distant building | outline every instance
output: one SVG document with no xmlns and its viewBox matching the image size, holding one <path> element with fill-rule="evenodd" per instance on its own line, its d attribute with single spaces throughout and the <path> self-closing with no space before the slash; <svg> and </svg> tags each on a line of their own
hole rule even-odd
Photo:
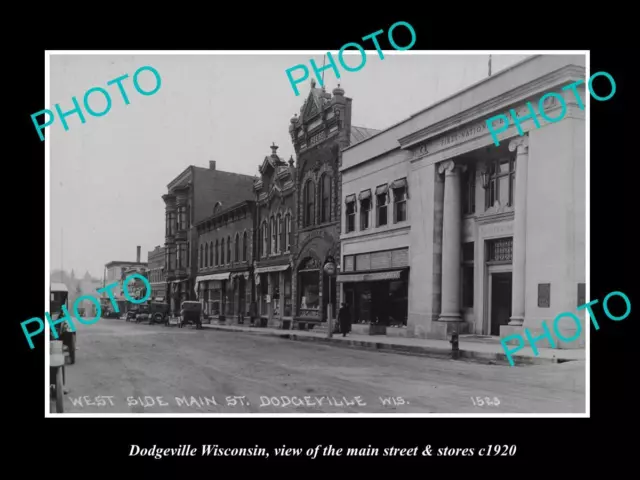
<svg viewBox="0 0 640 480">
<path fill-rule="evenodd" d="M 117 283 L 119 284 L 111 290 L 115 299 L 118 304 L 120 312 L 123 313 L 127 311 L 128 302 L 123 292 L 123 283 L 127 276 L 133 273 L 138 273 L 142 275 L 146 275 L 148 270 L 148 263 L 140 261 L 141 246 L 137 246 L 137 259 L 135 262 L 127 261 L 111 261 L 105 265 L 105 276 L 104 280 L 105 286 L 110 284 Z M 113 308 L 107 292 L 102 292 L 101 301 L 103 308 Z M 139 288 L 139 281 L 131 281 L 128 285 L 129 288 Z"/>
<path fill-rule="evenodd" d="M 159 302 L 163 302 L 167 301 L 166 294 L 166 283 L 165 260 L 165 247 L 160 246 L 156 246 L 154 250 L 148 252 L 149 281 L 151 286 L 152 292 L 150 298 L 154 301 Z"/>
<path fill-rule="evenodd" d="M 246 175 L 216 170 L 216 161 L 209 161 L 209 169 L 191 165 L 167 185 L 168 193 L 163 196 L 166 211 L 165 254 L 165 266 L 167 277 L 167 293 L 173 313 L 177 313 L 182 302 L 186 300 L 195 300 L 196 296 L 195 286 L 198 273 L 198 233 L 195 225 L 212 215 L 217 208 L 224 209 L 239 202 L 253 199 L 253 185 L 254 177 Z"/>
</svg>

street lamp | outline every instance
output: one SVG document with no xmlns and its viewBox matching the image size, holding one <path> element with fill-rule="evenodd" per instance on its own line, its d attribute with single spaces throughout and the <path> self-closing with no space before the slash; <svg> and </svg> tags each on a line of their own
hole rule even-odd
<svg viewBox="0 0 640 480">
<path fill-rule="evenodd" d="M 333 324 L 332 313 L 333 308 L 332 305 L 332 278 L 336 273 L 336 265 L 332 257 L 328 257 L 326 262 L 323 268 L 324 272 L 328 275 L 329 279 L 329 289 L 328 296 L 329 294 L 328 310 L 328 314 L 327 318 L 328 322 L 327 339 L 332 337 Z"/>
</svg>

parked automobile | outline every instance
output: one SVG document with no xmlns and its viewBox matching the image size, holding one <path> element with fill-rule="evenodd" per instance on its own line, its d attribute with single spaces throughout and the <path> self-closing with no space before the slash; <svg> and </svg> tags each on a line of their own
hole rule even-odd
<svg viewBox="0 0 640 480">
<path fill-rule="evenodd" d="M 180 317 L 178 327 L 181 328 L 185 325 L 192 324 L 190 325 L 195 325 L 197 329 L 202 329 L 202 319 L 203 315 L 201 303 L 196 301 L 184 301 L 181 305 Z"/>
<path fill-rule="evenodd" d="M 116 312 L 113 310 L 106 310 L 103 314 L 103 318 L 120 318 L 121 314 L 120 312 Z"/>
<path fill-rule="evenodd" d="M 170 316 L 170 305 L 166 303 L 159 303 L 153 302 L 149 304 L 149 315 L 150 323 L 161 323 L 165 324 L 168 320 Z"/>
<path fill-rule="evenodd" d="M 62 315 L 62 304 L 66 307 L 68 312 L 68 290 L 65 284 L 59 283 L 52 283 L 50 289 L 50 310 L 52 318 L 59 319 Z M 76 332 L 70 330 L 67 321 L 63 321 L 55 326 L 59 341 L 61 341 L 64 348 L 69 354 L 69 359 L 71 364 L 75 364 L 76 348 Z"/>
<path fill-rule="evenodd" d="M 135 321 L 136 317 L 136 316 L 138 313 L 138 307 L 132 307 L 127 311 L 126 320 L 127 321 Z"/>
<path fill-rule="evenodd" d="M 140 323 L 148 320 L 149 318 L 149 305 L 147 304 L 142 304 L 138 306 L 138 310 L 136 315 L 135 317 L 135 321 L 136 323 Z"/>
</svg>

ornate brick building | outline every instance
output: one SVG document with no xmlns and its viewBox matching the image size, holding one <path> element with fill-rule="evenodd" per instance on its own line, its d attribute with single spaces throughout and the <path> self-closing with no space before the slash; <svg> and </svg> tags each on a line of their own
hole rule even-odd
<svg viewBox="0 0 640 480">
<path fill-rule="evenodd" d="M 297 203 L 296 234 L 296 245 L 293 257 L 294 279 L 293 283 L 294 313 L 295 320 L 316 324 L 326 321 L 330 295 L 335 317 L 337 298 L 335 285 L 323 271 L 324 264 L 331 258 L 339 265 L 340 259 L 340 215 L 341 181 L 339 169 L 341 162 L 341 150 L 349 146 L 352 142 L 364 140 L 378 131 L 351 126 L 352 99 L 345 97 L 343 89 L 338 86 L 330 94 L 323 88 L 316 88 L 312 79 L 310 92 L 300 110 L 300 116 L 295 115 L 290 122 L 289 130 L 297 156 L 295 179 L 295 191 Z"/>
<path fill-rule="evenodd" d="M 256 314 L 261 320 L 261 324 L 278 327 L 291 325 L 293 318 L 293 283 L 292 278 L 296 211 L 295 194 L 295 170 L 293 157 L 287 163 L 276 154 L 278 147 L 273 143 L 271 155 L 265 157 L 259 168 L 261 177 L 254 184 L 257 200 L 257 255 L 255 263 Z"/>
</svg>

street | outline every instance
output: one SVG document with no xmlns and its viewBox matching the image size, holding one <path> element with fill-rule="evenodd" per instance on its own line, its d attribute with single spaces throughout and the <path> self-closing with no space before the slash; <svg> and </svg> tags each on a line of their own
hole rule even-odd
<svg viewBox="0 0 640 480">
<path fill-rule="evenodd" d="M 585 378 L 584 361 L 540 366 L 512 367 L 338 348 L 332 346 L 242 333 L 148 325 L 103 318 L 93 325 L 78 324 L 76 364 L 66 366 L 65 413 L 402 413 L 583 413 L 585 409 Z"/>
</svg>

